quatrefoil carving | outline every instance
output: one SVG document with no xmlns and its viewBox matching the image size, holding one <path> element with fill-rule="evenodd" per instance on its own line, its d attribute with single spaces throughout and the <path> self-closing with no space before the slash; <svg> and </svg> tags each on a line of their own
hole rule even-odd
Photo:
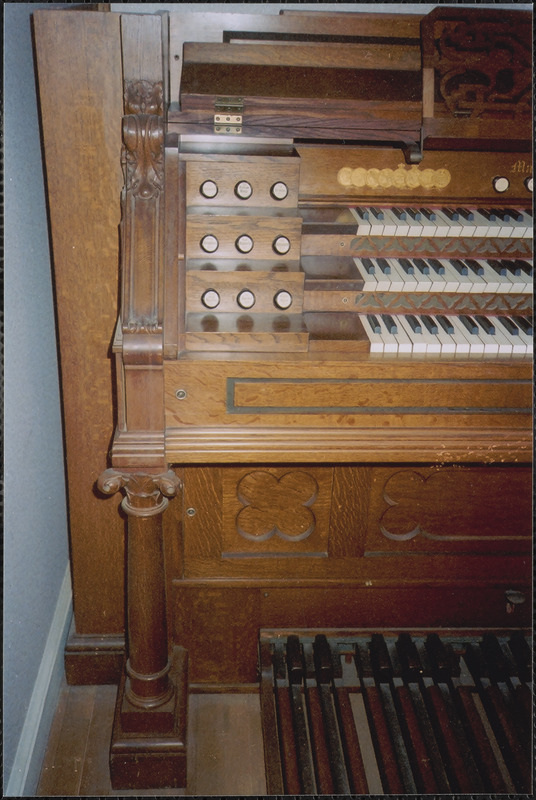
<svg viewBox="0 0 536 800">
<path fill-rule="evenodd" d="M 301 471 L 289 472 L 278 478 L 270 472 L 259 470 L 246 474 L 237 485 L 237 497 L 244 506 L 236 517 L 237 532 L 243 537 L 251 541 L 265 541 L 276 535 L 287 541 L 303 541 L 314 531 L 316 523 L 315 516 L 311 508 L 318 496 L 318 484 L 311 474 Z"/>
</svg>

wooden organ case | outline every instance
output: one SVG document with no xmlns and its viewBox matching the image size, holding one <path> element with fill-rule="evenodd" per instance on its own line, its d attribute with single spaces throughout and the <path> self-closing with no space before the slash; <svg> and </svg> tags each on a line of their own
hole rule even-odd
<svg viewBox="0 0 536 800">
<path fill-rule="evenodd" d="M 122 51 L 122 157 L 120 309 L 113 342 L 116 424 L 109 465 L 97 482 L 102 493 L 124 492 L 122 507 L 126 520 L 126 666 L 121 681 L 111 753 L 112 777 L 116 787 L 184 785 L 187 674 L 192 685 L 251 684 L 258 680 L 257 640 L 259 628 L 312 629 L 448 627 L 521 628 L 530 622 L 531 567 L 532 273 L 531 16 L 527 13 L 460 7 L 439 8 L 426 16 L 375 14 L 208 15 L 200 28 L 195 14 L 122 15 L 106 40 Z M 119 633 L 112 625 L 83 623 L 97 662 L 96 638 Z"/>
</svg>

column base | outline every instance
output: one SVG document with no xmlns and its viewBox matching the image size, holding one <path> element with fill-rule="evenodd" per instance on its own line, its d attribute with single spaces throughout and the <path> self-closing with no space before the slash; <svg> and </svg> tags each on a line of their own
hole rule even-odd
<svg viewBox="0 0 536 800">
<path fill-rule="evenodd" d="M 136 731 L 132 731 L 132 707 L 124 697 L 126 677 L 124 670 L 118 690 L 110 751 L 110 769 L 112 789 L 184 788 L 186 783 L 187 685 L 187 651 L 181 647 L 174 647 L 170 679 L 175 688 L 173 712 L 166 706 L 163 714 L 158 708 L 153 711 L 136 711 Z M 150 717 L 155 714 L 153 725 Z M 165 718 L 168 724 L 163 724 Z"/>
</svg>

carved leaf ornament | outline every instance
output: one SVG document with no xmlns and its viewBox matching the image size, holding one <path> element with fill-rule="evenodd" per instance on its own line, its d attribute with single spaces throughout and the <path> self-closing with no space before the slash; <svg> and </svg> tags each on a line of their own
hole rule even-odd
<svg viewBox="0 0 536 800">
<path fill-rule="evenodd" d="M 127 189 L 134 197 L 146 200 L 157 197 L 163 189 L 164 177 L 164 155 L 163 150 L 164 130 L 161 118 L 154 115 L 140 114 L 138 115 L 128 115 L 123 118 L 123 137 L 126 169 L 125 184 Z"/>
<path fill-rule="evenodd" d="M 302 471 L 289 472 L 279 478 L 266 471 L 254 471 L 243 477 L 237 488 L 237 496 L 244 507 L 238 514 L 236 520 L 237 530 L 240 535 L 251 541 L 265 541 L 276 535 L 288 541 L 303 541 L 314 531 L 316 522 L 315 516 L 311 508 L 318 496 L 318 484 L 310 474 Z"/>
</svg>

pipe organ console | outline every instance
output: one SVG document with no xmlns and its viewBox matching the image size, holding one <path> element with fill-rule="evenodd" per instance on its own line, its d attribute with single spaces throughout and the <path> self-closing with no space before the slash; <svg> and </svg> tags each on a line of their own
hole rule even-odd
<svg viewBox="0 0 536 800">
<path fill-rule="evenodd" d="M 121 50 L 123 108 L 106 122 L 121 132 L 120 304 L 112 348 L 116 421 L 109 463 L 97 482 L 101 493 L 122 492 L 126 521 L 126 660 L 121 675 L 111 751 L 112 779 L 116 788 L 185 785 L 187 663 L 192 686 L 258 682 L 258 630 L 490 629 L 519 632 L 530 622 L 531 557 L 532 285 L 531 16 L 527 11 L 441 6 L 426 16 L 352 13 L 215 14 L 109 15 L 107 41 Z M 45 147 L 53 129 L 42 89 Z M 116 633 L 83 618 L 88 635 Z M 42 32 L 37 51 L 44 71 L 48 41 Z M 90 148 L 99 129 L 81 125 Z M 47 12 L 38 12 L 37 32 L 46 31 Z M 269 681 L 278 692 L 277 668 Z"/>
</svg>

